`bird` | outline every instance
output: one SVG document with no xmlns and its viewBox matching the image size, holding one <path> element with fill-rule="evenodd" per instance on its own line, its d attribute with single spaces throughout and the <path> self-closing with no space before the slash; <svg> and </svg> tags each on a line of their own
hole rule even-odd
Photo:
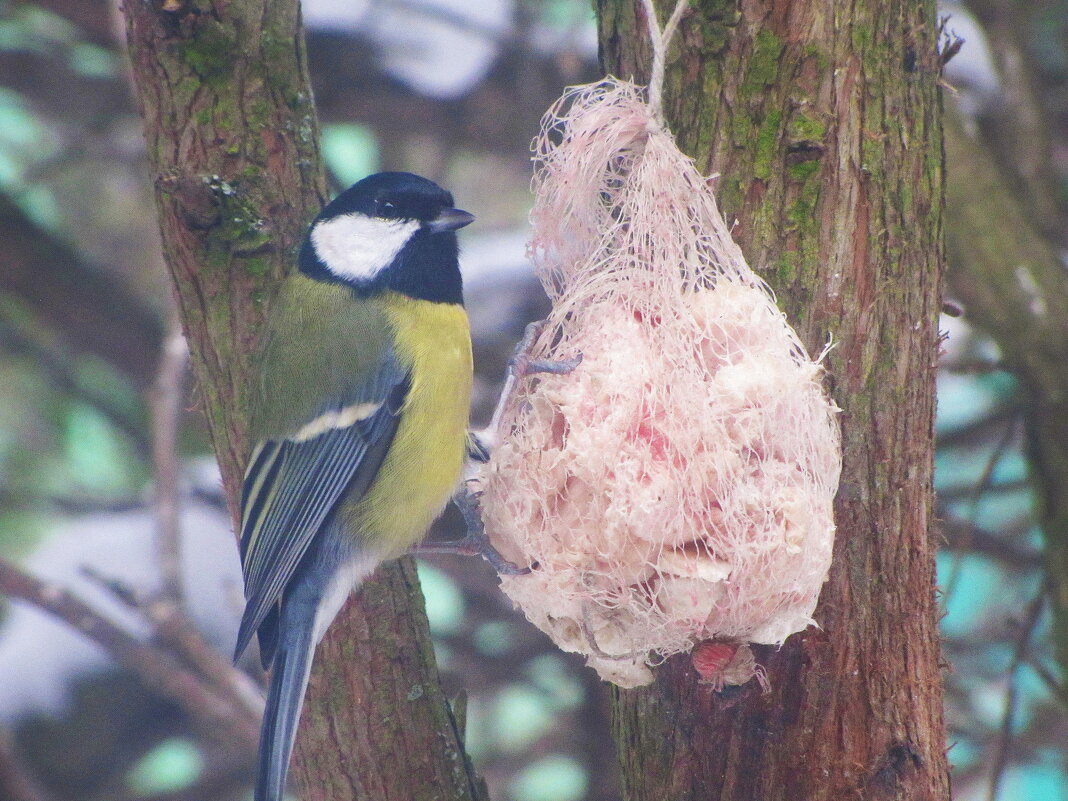
<svg viewBox="0 0 1068 801">
<path fill-rule="evenodd" d="M 261 661 L 270 678 L 260 739 L 254 801 L 281 801 L 315 648 L 351 591 L 383 561 L 400 556 L 421 540 L 459 485 L 469 446 L 467 429 L 472 382 L 472 345 L 463 298 L 456 231 L 474 221 L 473 215 L 455 207 L 452 195 L 427 178 L 403 172 L 384 172 L 365 177 L 328 203 L 310 224 L 297 256 L 297 269 L 283 280 L 269 312 L 254 363 L 250 402 L 250 453 L 242 486 L 240 547 L 246 602 L 235 649 L 235 663 L 257 634 Z"/>
</svg>

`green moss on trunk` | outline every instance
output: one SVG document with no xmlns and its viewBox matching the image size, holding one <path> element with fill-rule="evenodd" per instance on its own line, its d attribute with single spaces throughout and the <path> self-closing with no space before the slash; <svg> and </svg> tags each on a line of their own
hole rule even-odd
<svg viewBox="0 0 1068 801">
<path fill-rule="evenodd" d="M 707 174 L 719 174 L 716 197 L 750 263 L 766 278 L 810 351 L 818 353 L 831 338 L 836 346 L 825 359 L 834 396 L 841 408 L 845 465 L 835 514 L 839 526 L 833 568 L 815 616 L 822 627 L 791 638 L 781 650 L 763 652 L 773 690 L 765 697 L 755 685 L 723 698 L 699 686 L 685 657 L 662 665 L 651 688 L 614 692 L 614 733 L 620 748 L 626 798 L 636 800 L 948 799 L 932 528 L 933 415 L 942 268 L 942 151 L 934 2 L 875 0 L 847 5 L 810 0 L 761 3 L 699 3 L 684 17 L 669 58 L 664 98 L 666 115 L 681 147 Z M 605 72 L 646 77 L 649 53 L 639 3 L 632 0 L 599 0 L 601 55 Z"/>
<path fill-rule="evenodd" d="M 326 201 L 326 186 L 320 162 L 317 125 L 309 81 L 297 0 L 182 0 L 176 12 L 165 11 L 158 2 L 127 2 L 125 8 L 129 46 L 154 174 L 164 253 L 172 275 L 204 408 L 235 520 L 242 472 L 250 444 L 247 437 L 248 388 L 252 385 L 251 358 L 267 309 L 281 276 L 291 269 L 305 226 Z M 410 564 L 384 566 L 338 618 L 320 648 L 292 770 L 306 799 L 352 799 L 360 788 L 375 788 L 363 796 L 384 799 L 444 798 L 473 801 L 481 790 L 468 761 L 439 683 L 417 581 Z M 409 767 L 406 771 L 384 770 L 399 763 Z M 414 686 L 423 688 L 416 699 L 408 699 Z"/>
</svg>

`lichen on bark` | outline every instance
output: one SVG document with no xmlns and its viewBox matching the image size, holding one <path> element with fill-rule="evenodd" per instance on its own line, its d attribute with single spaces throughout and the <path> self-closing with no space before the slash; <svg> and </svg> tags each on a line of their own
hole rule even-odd
<svg viewBox="0 0 1068 801">
<path fill-rule="evenodd" d="M 280 279 L 294 266 L 295 252 L 308 222 L 327 200 L 298 0 L 152 0 L 126 3 L 125 12 L 132 70 L 144 120 L 165 257 L 172 276 L 198 386 L 232 512 L 236 516 L 241 477 L 250 444 L 247 440 L 248 391 L 252 384 L 251 359 L 264 318 Z M 463 751 L 462 740 L 440 686 L 417 578 L 409 561 L 384 565 L 342 611 L 319 649 L 292 769 L 304 800 L 353 798 L 359 788 L 374 786 L 377 799 L 443 798 L 472 801 L 483 791 Z M 409 698 L 413 687 L 422 688 L 417 698 Z"/>
<path fill-rule="evenodd" d="M 836 508 L 838 530 L 834 563 L 815 616 L 821 627 L 791 638 L 781 650 L 759 653 L 768 669 L 773 691 L 765 697 L 755 685 L 732 697 L 718 697 L 700 686 L 684 658 L 668 661 L 650 688 L 614 693 L 614 734 L 620 748 L 626 798 L 638 801 L 699 799 L 948 799 L 932 527 L 933 413 L 943 255 L 941 110 L 934 2 L 875 0 L 845 6 L 809 0 L 795 2 L 700 2 L 684 17 L 669 57 L 664 96 L 665 113 L 680 146 L 706 174 L 718 174 L 715 186 L 721 207 L 750 263 L 770 282 L 784 310 L 811 352 L 835 343 L 826 358 L 832 392 L 842 411 L 844 470 Z M 601 59 L 606 72 L 647 79 L 649 53 L 640 1 L 598 0 Z M 662 21 L 674 3 L 659 2 Z"/>
</svg>

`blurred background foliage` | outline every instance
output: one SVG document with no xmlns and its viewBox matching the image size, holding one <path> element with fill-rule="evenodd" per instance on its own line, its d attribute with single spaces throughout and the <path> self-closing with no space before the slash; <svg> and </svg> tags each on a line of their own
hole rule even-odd
<svg viewBox="0 0 1068 801">
<path fill-rule="evenodd" d="M 146 608 L 163 593 L 173 594 L 207 646 L 229 654 L 241 605 L 238 562 L 194 387 L 179 369 L 178 474 L 160 468 L 159 392 L 178 362 L 161 360 L 169 300 L 139 122 L 127 80 L 117 9 L 109 0 L 0 1 L 0 556 L 53 588 L 64 586 L 141 643 L 162 638 Z M 479 219 L 463 238 L 467 297 L 476 337 L 476 422 L 487 420 L 510 349 L 527 321 L 544 315 L 546 302 L 524 259 L 530 166 L 528 146 L 541 114 L 563 87 L 598 75 L 593 13 L 586 0 L 306 0 L 304 13 L 327 167 L 338 189 L 377 169 L 409 169 L 440 181 Z M 1044 592 L 1063 577 L 1051 576 L 1036 484 L 1043 470 L 1027 440 L 1030 396 L 1007 366 L 1016 361 L 987 337 L 982 308 L 943 318 L 947 337 L 939 375 L 937 484 L 944 548 L 940 556 L 950 749 L 956 799 L 1068 799 L 1066 693 Z M 28 603 L 7 602 L 0 631 L 0 797 L 28 801 L 116 799 L 235 799 L 248 797 L 251 750 L 237 743 L 226 747 L 178 700 L 117 665 L 110 652 Z M 594 675 L 523 621 L 496 590 L 494 574 L 480 561 L 435 556 L 420 569 L 446 688 L 466 710 L 467 747 L 496 799 L 522 801 L 600 801 L 619 797 L 605 702 Z M 942 8 L 964 45 L 947 66 L 947 105 L 967 136 L 996 162 L 1003 187 L 1026 211 L 1035 235 L 1064 268 L 1068 198 L 1068 1 L 977 0 Z M 157 499 L 172 495 L 180 500 L 178 562 L 166 570 Z M 951 271 L 962 276 L 971 268 L 950 245 Z M 435 535 L 456 533 L 456 519 L 446 514 Z"/>
</svg>

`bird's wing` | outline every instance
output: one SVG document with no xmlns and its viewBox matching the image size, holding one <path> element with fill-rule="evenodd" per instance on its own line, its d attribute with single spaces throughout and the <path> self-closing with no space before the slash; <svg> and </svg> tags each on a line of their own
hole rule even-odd
<svg viewBox="0 0 1068 801">
<path fill-rule="evenodd" d="M 237 640 L 235 660 L 241 655 L 254 633 L 275 608 L 301 560 L 343 494 L 350 489 L 358 495 L 365 491 L 379 470 L 397 428 L 400 412 L 409 388 L 409 376 L 390 353 L 368 382 L 282 439 L 260 442 L 251 455 L 243 484 L 241 552 L 245 584 L 246 605 Z"/>
</svg>

